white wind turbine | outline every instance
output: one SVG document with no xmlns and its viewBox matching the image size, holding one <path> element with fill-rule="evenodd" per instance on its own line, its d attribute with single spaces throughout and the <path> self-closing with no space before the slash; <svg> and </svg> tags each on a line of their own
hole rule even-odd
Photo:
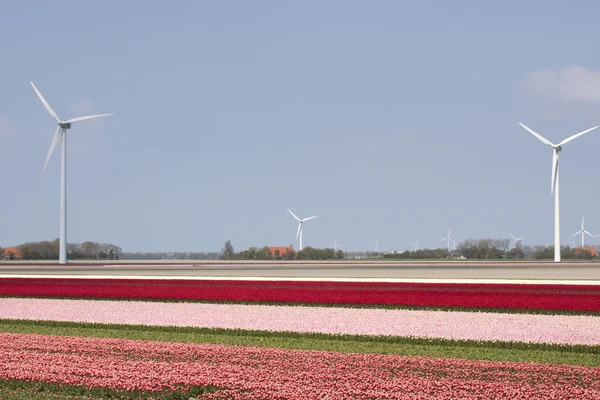
<svg viewBox="0 0 600 400">
<path fill-rule="evenodd" d="M 66 219 L 67 219 L 66 204 L 67 200 L 66 195 L 66 131 L 71 128 L 72 123 L 98 118 L 114 115 L 114 113 L 88 116 L 74 118 L 67 120 L 61 120 L 47 102 L 32 82 L 30 82 L 34 90 L 49 113 L 57 122 L 58 126 L 53 138 L 52 142 L 43 167 L 42 174 L 43 175 L 49 160 L 57 143 L 61 138 L 61 193 L 60 216 L 60 230 L 59 253 L 59 264 L 67 264 L 67 243 L 66 232 L 67 228 Z"/>
<path fill-rule="evenodd" d="M 522 240 L 526 239 L 526 237 L 517 238 L 511 233 L 508 234 L 514 239 L 515 243 L 515 247 L 519 244 L 520 244 Z"/>
<path fill-rule="evenodd" d="M 562 145 L 563 145 L 599 127 L 599 125 L 581 132 L 569 137 L 558 144 L 554 144 L 536 132 L 521 123 L 519 123 L 522 127 L 531 133 L 543 143 L 553 148 L 551 191 L 555 197 L 555 224 L 554 247 L 554 262 L 561 262 L 560 243 L 560 211 L 559 188 L 559 153 L 562 149 Z"/>
<path fill-rule="evenodd" d="M 575 235 L 581 234 L 581 238 L 582 242 L 581 246 L 582 248 L 586 246 L 584 244 L 584 240 L 585 234 L 586 234 L 593 238 L 596 237 L 584 229 L 584 217 L 582 217 L 582 221 L 581 230 L 570 236 L 572 237 L 577 236 Z"/>
<path fill-rule="evenodd" d="M 336 239 L 334 237 L 334 243 L 332 247 L 331 248 L 335 251 L 336 251 L 342 247 L 340 244 L 338 244 Z"/>
<path fill-rule="evenodd" d="M 447 241 L 447 250 L 450 251 L 450 243 L 451 241 L 455 249 L 456 245 L 456 243 L 450 236 L 451 232 L 451 228 L 450 227 L 447 237 L 444 238 L 439 240 L 439 242 L 446 241 Z"/>
<path fill-rule="evenodd" d="M 375 252 L 377 253 L 379 252 L 379 248 L 378 244 L 380 240 L 381 239 L 377 239 L 376 243 L 373 244 L 373 245 L 375 248 Z"/>
<path fill-rule="evenodd" d="M 288 208 L 289 213 L 299 222 L 296 239 L 299 237 L 299 250 L 303 250 L 303 232 L 302 225 L 303 227 L 303 222 L 320 217 L 318 215 L 302 219 L 299 218 Z"/>
<path fill-rule="evenodd" d="M 418 246 L 419 240 L 418 240 L 413 244 L 410 245 L 413 246 L 414 246 L 414 251 L 416 251 L 420 248 Z"/>
</svg>

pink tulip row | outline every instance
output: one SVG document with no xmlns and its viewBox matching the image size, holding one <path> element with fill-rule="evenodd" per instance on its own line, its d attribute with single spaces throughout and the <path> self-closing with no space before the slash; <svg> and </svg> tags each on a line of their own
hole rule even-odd
<svg viewBox="0 0 600 400">
<path fill-rule="evenodd" d="M 369 335 L 381 335 L 491 341 L 600 345 L 600 316 L 513 314 L 473 312 L 455 312 L 416 310 L 273 306 L 230 304 L 172 303 L 128 301 L 5 298 L 0 300 L 0 318 L 145 325 L 181 326 L 257 330 Z"/>
<path fill-rule="evenodd" d="M 126 390 L 155 391 L 185 389 L 194 386 L 212 386 L 225 389 L 204 398 L 276 398 L 299 399 L 334 398 L 422 399 L 426 398 L 447 399 L 503 398 L 538 399 L 565 398 L 582 399 L 600 398 L 600 372 L 599 368 L 526 363 L 494 362 L 368 354 L 355 354 L 215 345 L 136 341 L 132 340 L 73 337 L 57 337 L 38 335 L 0 333 L 0 378 L 30 380 L 79 386 L 81 385 Z"/>
</svg>

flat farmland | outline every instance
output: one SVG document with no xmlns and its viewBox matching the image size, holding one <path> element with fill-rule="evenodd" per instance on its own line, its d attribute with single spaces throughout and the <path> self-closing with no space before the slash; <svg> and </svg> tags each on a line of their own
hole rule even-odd
<svg viewBox="0 0 600 400">
<path fill-rule="evenodd" d="M 106 276 L 215 277 L 244 278 L 357 279 L 396 280 L 426 279 L 459 280 L 471 279 L 480 280 L 527 280 L 600 281 L 600 263 L 596 262 L 501 262 L 451 261 L 398 262 L 380 261 L 343 261 L 317 262 L 247 261 L 203 261 L 199 262 L 187 261 L 124 261 L 100 263 L 77 261 L 66 265 L 60 265 L 53 263 L 32 263 L 28 262 L 10 263 L 6 262 L 0 263 L 0 276 L 34 276 L 38 275 L 55 276 Z"/>
<path fill-rule="evenodd" d="M 600 398 L 600 264 L 587 263 L 503 263 L 434 262 L 410 263 L 365 261 L 361 262 L 220 262 L 72 263 L 64 266 L 51 263 L 1 264 L 0 275 L 0 398 L 63 399 L 145 398 L 162 399 L 308 399 L 331 398 L 376 399 L 495 399 Z"/>
</svg>

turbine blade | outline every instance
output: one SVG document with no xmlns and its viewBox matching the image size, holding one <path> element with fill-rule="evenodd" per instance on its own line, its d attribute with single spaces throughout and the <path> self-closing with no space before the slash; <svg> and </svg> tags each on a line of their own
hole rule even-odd
<svg viewBox="0 0 600 400">
<path fill-rule="evenodd" d="M 299 218 L 288 208 L 287 207 L 288 212 L 298 221 L 301 221 L 300 218 Z"/>
<path fill-rule="evenodd" d="M 553 154 L 552 176 L 551 187 L 551 194 L 553 194 L 555 189 L 557 178 L 558 164 L 559 154 L 558 156 L 558 151 L 555 147 Z"/>
<path fill-rule="evenodd" d="M 582 233 L 581 229 L 580 231 L 577 232 L 570 236 L 572 237 L 578 235 Z"/>
<path fill-rule="evenodd" d="M 115 113 L 111 113 L 107 114 L 104 114 L 87 116 L 75 118 L 65 121 L 67 123 L 73 123 L 88 120 L 92 119 L 105 117 L 115 115 Z"/>
<path fill-rule="evenodd" d="M 532 130 L 523 124 L 519 122 L 519 123 L 521 126 L 532 134 L 545 144 L 550 146 L 554 146 L 553 143 L 548 140 L 536 132 Z"/>
<path fill-rule="evenodd" d="M 439 241 L 439 242 L 447 240 L 449 238 L 444 238 L 437 241 Z"/>
<path fill-rule="evenodd" d="M 559 146 L 561 146 L 573 140 L 578 137 L 583 135 L 599 127 L 600 126 L 595 126 L 595 127 L 588 129 L 572 136 L 566 139 L 559 143 Z"/>
<path fill-rule="evenodd" d="M 593 238 L 594 236 L 594 235 L 585 230 L 583 232 Z"/>
<path fill-rule="evenodd" d="M 60 120 L 54 111 L 50 106 L 45 99 L 38 90 L 31 80 L 30 83 L 43 104 L 52 117 L 55 118 L 57 122 L 60 122 Z"/>
<path fill-rule="evenodd" d="M 511 234 L 513 233 L 509 233 L 509 234 L 515 241 L 519 240 L 513 235 Z"/>
<path fill-rule="evenodd" d="M 60 131 L 61 127 L 59 126 L 56 131 L 54 136 L 48 153 L 42 171 L 42 175 L 43 175 L 49 160 L 57 143 L 59 138 L 60 138 Z"/>
<path fill-rule="evenodd" d="M 302 225 L 303 224 L 299 223 L 296 237 L 296 239 L 297 241 L 302 227 Z"/>
<path fill-rule="evenodd" d="M 303 222 L 313 219 L 320 217 L 318 216 L 314 216 L 310 217 L 302 219 L 302 223 Z"/>
<path fill-rule="evenodd" d="M 516 239 L 519 241 L 526 239 L 526 237 L 523 237 L 521 238 Z"/>
</svg>

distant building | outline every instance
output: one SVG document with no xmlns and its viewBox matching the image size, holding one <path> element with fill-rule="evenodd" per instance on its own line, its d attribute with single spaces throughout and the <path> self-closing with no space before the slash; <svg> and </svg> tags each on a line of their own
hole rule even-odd
<svg viewBox="0 0 600 400">
<path fill-rule="evenodd" d="M 283 257 L 288 253 L 294 253 L 295 251 L 292 246 L 280 246 L 270 247 L 271 246 L 268 247 L 273 257 L 276 257 L 276 251 L 278 251 L 278 255 L 279 257 Z"/>
<path fill-rule="evenodd" d="M 18 259 L 22 259 L 22 254 L 18 247 L 9 247 L 8 248 L 4 248 L 4 250 L 1 259 L 11 260 Z"/>
<path fill-rule="evenodd" d="M 574 249 L 575 254 L 578 254 L 582 252 L 588 252 L 592 258 L 597 256 L 597 252 L 594 248 L 588 247 L 580 247 Z"/>
</svg>

